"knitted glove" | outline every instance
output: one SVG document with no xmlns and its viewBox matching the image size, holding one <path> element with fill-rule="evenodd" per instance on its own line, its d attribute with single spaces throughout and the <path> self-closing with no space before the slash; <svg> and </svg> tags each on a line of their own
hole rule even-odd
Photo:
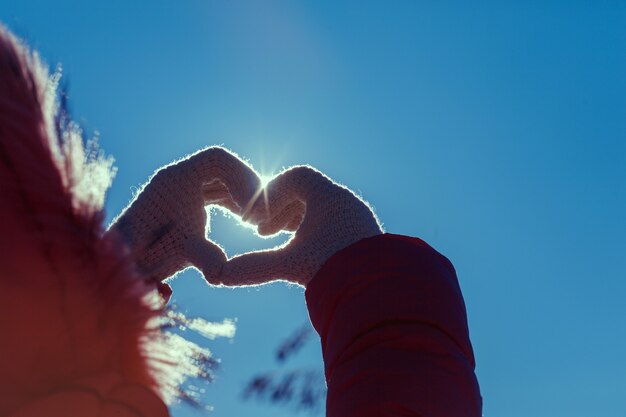
<svg viewBox="0 0 626 417">
<path fill-rule="evenodd" d="M 124 211 L 114 222 L 109 231 L 119 232 L 130 247 L 138 269 L 149 279 L 159 282 L 192 264 L 201 271 L 209 282 L 216 276 L 226 259 L 224 252 L 220 247 L 206 238 L 208 225 L 205 205 L 218 204 L 240 215 L 244 214 L 247 205 L 252 203 L 262 187 L 259 177 L 249 165 L 225 149 L 213 146 L 158 170 Z"/>
<path fill-rule="evenodd" d="M 306 286 L 325 262 L 338 251 L 362 239 L 383 233 L 375 216 L 367 204 L 348 189 L 337 184 L 320 172 L 310 167 L 300 166 L 289 169 L 276 177 L 263 190 L 264 198 L 258 198 L 245 218 L 249 222 L 257 225 L 258 233 L 262 235 L 271 235 L 283 230 L 296 231 L 295 235 L 285 247 L 265 251 L 251 252 L 231 259 L 225 264 L 219 279 L 222 284 L 230 286 L 245 285 L 253 285 L 279 279 L 283 279 Z"/>
</svg>

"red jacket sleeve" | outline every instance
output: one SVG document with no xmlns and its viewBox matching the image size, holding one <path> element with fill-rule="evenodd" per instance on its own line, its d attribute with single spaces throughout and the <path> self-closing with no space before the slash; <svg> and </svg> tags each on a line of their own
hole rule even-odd
<svg viewBox="0 0 626 417">
<path fill-rule="evenodd" d="M 360 241 L 334 255 L 321 269 L 307 287 L 306 298 L 311 320 L 321 338 L 328 390 L 327 413 L 328 417 L 409 416 L 438 417 L 481 416 L 482 401 L 474 372 L 475 362 L 469 335 L 464 301 L 451 262 L 418 238 L 386 234 Z"/>
</svg>

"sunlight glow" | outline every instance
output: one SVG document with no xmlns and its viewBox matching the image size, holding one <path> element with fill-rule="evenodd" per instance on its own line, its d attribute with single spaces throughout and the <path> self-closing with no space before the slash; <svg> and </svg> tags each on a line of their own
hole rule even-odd
<svg viewBox="0 0 626 417">
<path fill-rule="evenodd" d="M 272 180 L 273 176 L 272 174 L 268 175 L 264 174 L 260 174 L 259 176 L 261 180 L 261 187 L 264 189 L 271 180 Z"/>
<path fill-rule="evenodd" d="M 246 206 L 244 207 L 243 214 L 240 220 L 242 224 L 247 223 L 249 213 L 252 208 L 262 193 L 263 195 L 266 211 L 268 208 L 268 204 L 267 191 L 266 187 L 268 183 L 273 179 L 273 175 L 259 174 L 261 182 L 261 186 L 250 200 Z"/>
</svg>

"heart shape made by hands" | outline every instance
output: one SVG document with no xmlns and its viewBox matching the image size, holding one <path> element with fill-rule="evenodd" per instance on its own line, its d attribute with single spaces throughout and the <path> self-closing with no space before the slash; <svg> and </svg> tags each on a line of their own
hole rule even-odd
<svg viewBox="0 0 626 417">
<path fill-rule="evenodd" d="M 272 236 L 282 232 L 294 232 L 293 237 L 282 246 L 266 250 L 249 252 L 229 259 L 222 268 L 215 283 L 231 286 L 254 285 L 280 279 L 306 286 L 321 267 L 333 254 L 359 240 L 382 233 L 382 228 L 368 205 L 350 190 L 336 183 L 320 172 L 308 166 L 297 166 L 284 171 L 273 178 L 261 189 L 256 191 L 242 213 L 242 219 L 256 226 L 259 236 Z"/>
<path fill-rule="evenodd" d="M 367 204 L 348 189 L 337 184 L 317 170 L 307 166 L 297 166 L 284 171 L 273 178 L 264 186 L 260 176 L 247 162 L 224 148 L 212 146 L 157 171 L 127 208 L 115 221 L 111 229 L 118 231 L 132 249 L 136 265 L 148 279 L 158 283 L 189 266 L 194 266 L 200 270 L 210 284 L 230 286 L 253 285 L 281 279 L 305 286 L 331 255 L 360 239 L 381 233 L 381 227 Z M 206 206 L 222 206 L 256 227 L 259 235 L 270 236 L 282 231 L 295 232 L 294 237 L 281 247 L 246 253 L 228 260 L 220 246 L 206 238 L 209 222 Z"/>
</svg>

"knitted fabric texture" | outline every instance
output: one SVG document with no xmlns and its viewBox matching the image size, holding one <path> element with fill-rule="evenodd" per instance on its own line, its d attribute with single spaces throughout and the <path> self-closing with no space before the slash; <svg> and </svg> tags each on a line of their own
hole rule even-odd
<svg viewBox="0 0 626 417">
<path fill-rule="evenodd" d="M 120 232 L 131 248 L 136 262 L 142 273 L 157 281 L 161 281 L 189 266 L 197 267 L 211 283 L 226 260 L 224 252 L 218 245 L 206 239 L 209 225 L 205 205 L 218 204 L 242 216 L 246 208 L 259 192 L 261 185 L 260 178 L 250 166 L 234 154 L 220 147 L 211 147 L 158 170 L 126 209 L 114 222 L 111 229 Z"/>
<path fill-rule="evenodd" d="M 269 182 L 263 192 L 263 198 L 259 197 L 246 216 L 246 220 L 257 225 L 259 235 L 272 235 L 282 230 L 295 231 L 295 235 L 285 246 L 271 250 L 252 252 L 230 259 L 224 266 L 219 281 L 225 285 L 252 285 L 282 279 L 305 286 L 329 258 L 338 251 L 362 239 L 383 233 L 382 229 L 370 207 L 350 190 L 336 183 L 320 172 L 308 166 L 297 166 L 284 171 Z"/>
</svg>

